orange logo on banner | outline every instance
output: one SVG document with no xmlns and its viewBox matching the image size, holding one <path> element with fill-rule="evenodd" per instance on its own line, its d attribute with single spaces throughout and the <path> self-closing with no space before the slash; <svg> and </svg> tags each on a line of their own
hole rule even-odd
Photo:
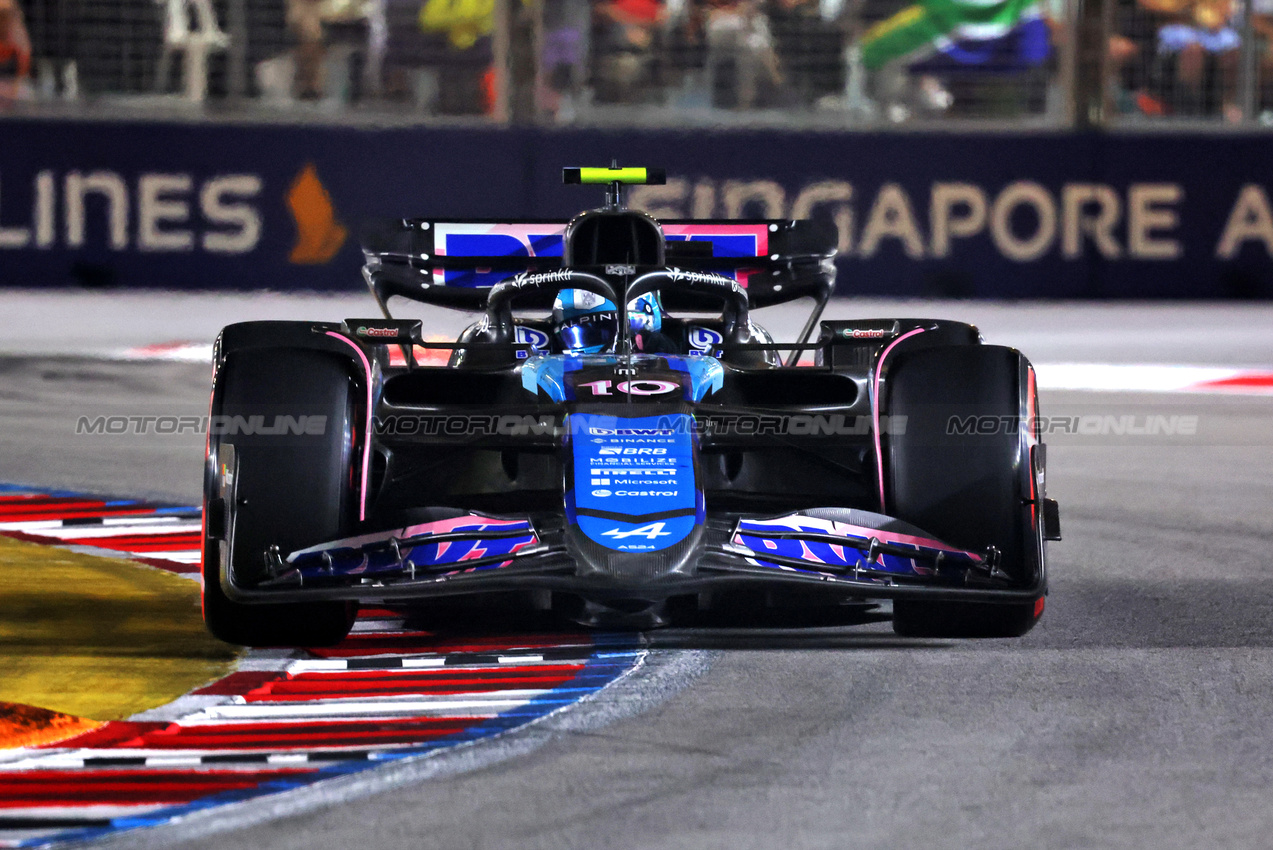
<svg viewBox="0 0 1273 850">
<path fill-rule="evenodd" d="M 330 196 L 320 180 L 313 163 L 308 163 L 296 177 L 287 195 L 287 203 L 297 226 L 297 240 L 288 259 L 295 264 L 323 264 L 329 262 L 339 251 L 348 235 L 346 228 L 335 218 L 335 210 Z"/>
</svg>

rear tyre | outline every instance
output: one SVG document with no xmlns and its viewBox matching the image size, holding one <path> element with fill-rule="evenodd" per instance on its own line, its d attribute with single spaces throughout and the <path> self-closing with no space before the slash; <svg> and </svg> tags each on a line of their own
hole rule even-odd
<svg viewBox="0 0 1273 850">
<path fill-rule="evenodd" d="M 999 346 L 968 345 L 927 348 L 900 355 L 886 377 L 883 411 L 893 417 L 905 416 L 905 428 L 883 436 L 886 513 L 920 527 L 947 543 L 980 553 L 992 545 L 1000 551 L 1000 568 L 1022 588 L 1035 585 L 1042 569 L 1042 541 L 1037 510 L 1028 503 L 1033 473 L 1031 458 L 1032 435 L 1018 423 L 1037 407 L 1027 378 L 1029 365 L 1017 351 Z M 1042 613 L 1042 597 L 1028 602 L 1001 603 L 895 600 L 893 628 L 898 635 L 925 637 L 1017 637 L 1029 631 Z M 978 423 L 998 423 L 993 427 L 968 427 L 971 416 Z"/>
<path fill-rule="evenodd" d="M 205 477 L 205 534 L 202 572 L 204 621 L 211 633 L 223 641 L 244 646 L 316 646 L 336 644 L 347 635 L 356 615 L 356 604 L 341 602 L 243 604 L 226 596 L 221 581 L 223 554 L 230 545 L 228 563 L 238 585 L 251 586 L 266 577 L 266 550 L 276 544 L 284 556 L 291 551 L 348 535 L 354 524 L 357 482 L 354 445 L 357 425 L 354 386 L 346 364 L 335 354 L 302 349 L 268 348 L 231 352 L 217 375 L 212 407 L 213 423 L 232 424 L 227 433 L 210 436 Z M 283 424 L 283 434 L 260 433 L 262 429 Z M 320 430 L 314 417 L 324 417 Z"/>
</svg>

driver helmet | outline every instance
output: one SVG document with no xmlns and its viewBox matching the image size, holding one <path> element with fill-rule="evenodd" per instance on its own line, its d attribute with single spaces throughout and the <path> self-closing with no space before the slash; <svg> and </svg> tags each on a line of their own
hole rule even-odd
<svg viewBox="0 0 1273 850">
<path fill-rule="evenodd" d="M 614 302 L 594 293 L 577 289 L 566 289 L 559 292 L 553 304 L 552 318 L 555 335 L 563 351 L 575 354 L 594 354 L 612 349 L 617 333 L 619 318 Z M 629 325 L 634 334 L 643 331 L 659 331 L 662 325 L 662 309 L 658 293 L 648 293 L 633 300 L 628 306 Z"/>
</svg>

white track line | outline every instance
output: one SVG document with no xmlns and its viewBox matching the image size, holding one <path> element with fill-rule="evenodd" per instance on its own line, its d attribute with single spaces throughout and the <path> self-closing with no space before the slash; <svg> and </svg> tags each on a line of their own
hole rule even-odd
<svg viewBox="0 0 1273 850">
<path fill-rule="evenodd" d="M 487 718 L 526 705 L 531 699 L 498 699 L 400 700 L 383 698 L 373 701 L 347 702 L 322 702 L 311 704 L 235 704 L 206 708 L 202 714 L 179 720 L 180 725 L 199 725 L 230 721 L 371 717 L 424 716 L 462 712 L 465 717 Z"/>
<path fill-rule="evenodd" d="M 1256 370 L 1251 368 L 1157 364 L 1044 363 L 1035 366 L 1040 388 L 1057 390 L 1179 392 L 1214 392 L 1218 389 L 1204 386 L 1212 382 L 1267 375 L 1273 370 Z"/>
<path fill-rule="evenodd" d="M 129 536 L 148 536 L 201 531 L 201 520 L 185 520 L 164 525 L 157 524 L 121 526 L 82 525 L 62 526 L 55 528 L 44 529 L 44 536 L 62 539 L 74 539 L 105 538 Z M 6 530 L 8 524 L 0 526 Z"/>
<path fill-rule="evenodd" d="M 1264 395 L 1273 394 L 1273 386 L 1213 387 L 1207 383 L 1246 377 L 1261 377 L 1273 374 L 1273 365 L 1264 370 L 1233 366 L 1200 366 L 1176 364 L 1112 364 L 1072 363 L 1036 363 L 1036 370 L 1041 388 L 1059 390 L 1188 393 L 1212 393 Z M 119 350 L 112 353 L 110 358 L 131 361 L 154 361 L 211 362 L 212 345 L 188 342 L 173 342 Z"/>
</svg>

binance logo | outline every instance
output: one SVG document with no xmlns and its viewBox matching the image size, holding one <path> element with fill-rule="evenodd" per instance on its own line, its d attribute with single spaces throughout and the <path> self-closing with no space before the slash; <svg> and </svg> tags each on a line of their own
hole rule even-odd
<svg viewBox="0 0 1273 850">
<path fill-rule="evenodd" d="M 336 218 L 335 210 L 330 196 L 320 180 L 313 163 L 307 163 L 295 179 L 287 195 L 287 204 L 296 224 L 297 239 L 288 259 L 293 264 L 314 265 L 327 263 L 339 252 L 348 235 L 348 231 Z"/>
</svg>

